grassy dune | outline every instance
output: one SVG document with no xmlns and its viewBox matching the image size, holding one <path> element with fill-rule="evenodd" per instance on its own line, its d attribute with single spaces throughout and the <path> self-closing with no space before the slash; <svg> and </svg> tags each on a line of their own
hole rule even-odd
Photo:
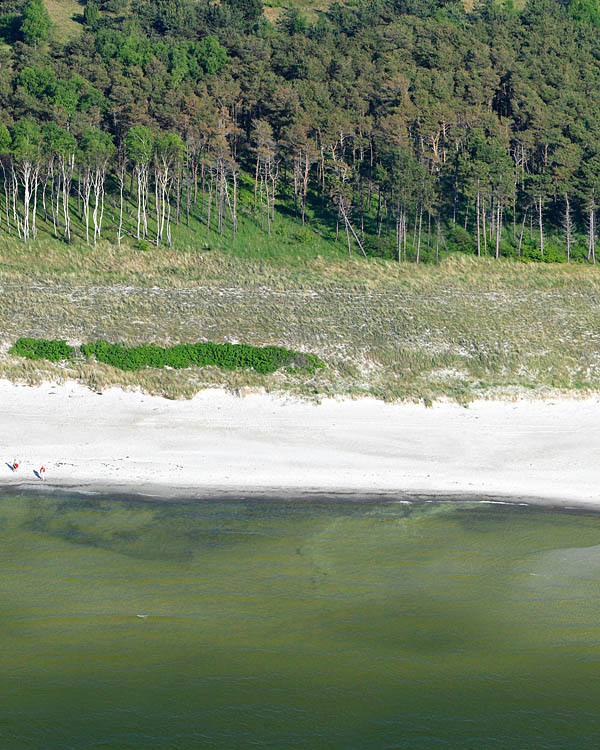
<svg viewBox="0 0 600 750">
<path fill-rule="evenodd" d="M 97 390 L 111 385 L 138 386 L 169 397 L 188 397 L 204 386 L 254 386 L 312 396 L 371 394 L 384 399 L 434 399 L 446 396 L 464 401 L 483 395 L 509 395 L 523 390 L 540 395 L 554 389 L 587 392 L 600 389 L 600 274 L 593 267 L 530 265 L 450 257 L 439 266 L 401 266 L 391 262 L 302 255 L 259 258 L 216 250 L 148 248 L 144 251 L 103 245 L 94 250 L 46 241 L 34 255 L 8 239 L 0 244 L 0 376 L 31 383 L 46 379 L 78 378 Z M 56 364 L 27 362 L 8 354 L 9 345 L 19 336 L 63 338 L 74 344 L 101 337 L 134 345 L 152 341 L 162 345 L 203 340 L 279 345 L 320 355 L 328 367 L 310 376 L 281 373 L 261 375 L 252 371 L 230 373 L 207 367 L 181 371 L 159 370 L 125 373 L 101 364 Z"/>
<path fill-rule="evenodd" d="M 73 198 L 73 245 L 52 238 L 51 218 L 38 216 L 39 239 L 26 246 L 0 227 L 0 376 L 33 383 L 45 379 L 77 378 L 96 389 L 112 385 L 137 386 L 174 398 L 191 396 L 201 387 L 217 385 L 229 387 L 256 386 L 311 396 L 368 394 L 387 399 L 434 399 L 447 396 L 465 402 L 475 397 L 528 391 L 540 395 L 553 388 L 584 393 L 599 390 L 600 273 L 593 267 L 500 262 L 463 256 L 446 258 L 440 265 L 403 265 L 378 259 L 349 256 L 343 235 L 336 243 L 336 226 L 316 196 L 309 196 L 307 226 L 300 226 L 289 199 L 278 195 L 276 220 L 269 236 L 254 213 L 252 177 L 240 174 L 239 233 L 233 243 L 228 219 L 223 234 L 206 233 L 202 201 L 194 208 L 189 228 L 182 223 L 173 232 L 173 250 L 132 240 L 136 206 L 125 205 L 126 240 L 120 250 L 108 241 L 93 249 L 83 242 L 85 232 Z M 132 345 L 153 342 L 163 345 L 206 340 L 280 346 L 318 354 L 328 366 L 311 376 L 281 372 L 263 376 L 253 371 L 230 373 L 207 367 L 178 371 L 160 370 L 126 373 L 98 363 L 55 364 L 24 361 L 7 353 L 10 346 L 20 336 L 63 338 L 74 344 L 104 338 Z M 67 39 L 79 32 L 83 5 L 73 0 L 45 0 L 59 38 Z M 119 214 L 114 192 L 106 196 L 105 235 L 114 239 Z M 328 6 L 330 0 L 302 0 L 297 6 L 313 16 Z M 269 0 L 267 11 L 277 13 L 289 4 L 283 0 Z M 374 216 L 366 216 L 366 231 L 374 239 Z M 380 252 L 378 243 L 372 243 L 371 252 Z"/>
</svg>

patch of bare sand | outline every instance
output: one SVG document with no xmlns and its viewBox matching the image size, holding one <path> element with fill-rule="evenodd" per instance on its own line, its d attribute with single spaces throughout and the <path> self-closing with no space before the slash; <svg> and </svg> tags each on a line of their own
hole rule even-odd
<svg viewBox="0 0 600 750">
<path fill-rule="evenodd" d="M 479 401 L 466 408 L 450 403 L 438 403 L 429 408 L 414 404 L 388 404 L 372 399 L 336 401 L 328 399 L 319 405 L 257 393 L 239 397 L 220 390 L 205 390 L 190 401 L 174 401 L 113 388 L 100 395 L 76 383 L 32 387 L 0 381 L 0 487 L 42 488 L 33 472 L 43 465 L 47 468 L 46 487 L 110 493 L 137 493 L 174 498 L 199 498 L 211 495 L 304 496 L 343 494 L 407 498 L 428 496 L 491 497 L 569 505 L 600 506 L 596 460 L 600 447 L 600 400 Z M 22 463 L 16 473 L 6 465 L 15 457 Z"/>
</svg>

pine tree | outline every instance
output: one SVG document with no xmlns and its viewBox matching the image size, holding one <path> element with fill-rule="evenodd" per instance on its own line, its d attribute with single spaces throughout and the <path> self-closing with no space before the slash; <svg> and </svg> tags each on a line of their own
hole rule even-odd
<svg viewBox="0 0 600 750">
<path fill-rule="evenodd" d="M 84 12 L 84 24 L 92 29 L 93 29 L 97 26 L 99 18 L 99 9 L 97 4 L 92 0 L 88 0 L 85 7 Z"/>
</svg>

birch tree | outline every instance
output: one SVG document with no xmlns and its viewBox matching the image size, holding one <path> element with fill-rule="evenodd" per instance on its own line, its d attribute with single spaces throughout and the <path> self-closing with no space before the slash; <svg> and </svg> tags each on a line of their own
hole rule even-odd
<svg viewBox="0 0 600 750">
<path fill-rule="evenodd" d="M 595 243 L 597 231 L 596 224 L 596 216 L 598 208 L 600 204 L 600 154 L 592 153 L 586 155 L 581 172 L 580 193 L 586 213 L 587 223 L 588 245 L 587 260 L 595 265 L 596 260 L 595 251 Z"/>
<path fill-rule="evenodd" d="M 154 135 L 150 129 L 141 125 L 136 125 L 130 129 L 125 139 L 125 148 L 128 157 L 133 164 L 137 190 L 137 215 L 136 236 L 138 240 L 148 237 L 149 176 L 154 150 Z"/>
<path fill-rule="evenodd" d="M 306 206 L 312 165 L 318 160 L 318 151 L 314 142 L 309 135 L 309 125 L 306 117 L 295 119 L 285 131 L 280 143 L 291 163 L 292 169 L 294 203 L 297 211 L 299 210 L 302 226 L 306 220 Z"/>
<path fill-rule="evenodd" d="M 238 166 L 232 154 L 230 137 L 235 130 L 228 116 L 223 115 L 218 121 L 215 129 L 210 135 L 206 165 L 210 176 L 209 193 L 207 209 L 207 237 L 210 231 L 211 207 L 213 196 L 215 201 L 217 214 L 217 225 L 221 235 L 224 227 L 224 220 L 228 211 L 231 219 L 232 227 L 232 237 L 235 241 L 237 229 Z"/>
<path fill-rule="evenodd" d="M 44 130 L 46 154 L 49 173 L 48 177 L 51 183 L 51 204 L 52 218 L 55 236 L 57 236 L 62 220 L 63 236 L 70 243 L 71 237 L 70 199 L 77 146 L 74 136 L 69 132 L 53 123 L 49 123 Z"/>
<path fill-rule="evenodd" d="M 162 241 L 166 230 L 167 243 L 171 246 L 171 234 L 170 229 L 171 207 L 170 197 L 174 179 L 181 167 L 181 162 L 184 151 L 184 145 L 180 137 L 176 133 L 169 132 L 156 135 L 154 143 L 154 155 L 153 160 L 154 168 L 156 219 L 157 223 L 156 236 L 157 247 Z"/>
<path fill-rule="evenodd" d="M 90 208 L 92 209 L 93 235 L 93 242 L 95 246 L 101 235 L 104 212 L 105 182 L 108 168 L 116 149 L 109 134 L 93 128 L 87 128 L 82 135 L 80 152 L 83 172 L 83 197 L 84 203 L 83 207 L 86 229 L 86 241 L 89 242 L 89 230 Z M 90 206 L 92 193 L 93 193 L 93 207 Z"/>
<path fill-rule="evenodd" d="M 36 237 L 37 200 L 39 181 L 39 175 L 42 162 L 43 142 L 40 126 L 30 118 L 24 118 L 15 124 L 13 135 L 12 151 L 13 159 L 13 207 L 19 236 L 26 242 L 32 237 Z M 21 217 L 17 207 L 19 192 L 19 184 L 23 189 L 22 203 L 23 208 Z"/>
<path fill-rule="evenodd" d="M 273 135 L 273 130 L 269 123 L 264 120 L 255 120 L 252 133 L 253 147 L 255 159 L 254 209 L 257 210 L 257 201 L 260 208 L 261 226 L 264 230 L 266 216 L 267 233 L 270 234 L 275 211 L 275 196 L 278 173 L 278 169 L 276 157 L 276 145 Z"/>
<path fill-rule="evenodd" d="M 563 227 L 565 235 L 565 242 L 567 262 L 570 262 L 574 233 L 574 220 L 572 206 L 572 201 L 575 191 L 575 174 L 581 161 L 582 151 L 578 144 L 563 142 L 552 155 L 552 179 L 555 193 L 563 202 Z"/>
</svg>

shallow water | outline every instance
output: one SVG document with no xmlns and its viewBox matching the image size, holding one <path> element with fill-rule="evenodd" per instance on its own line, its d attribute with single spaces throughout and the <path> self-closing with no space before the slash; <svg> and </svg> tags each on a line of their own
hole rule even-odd
<svg viewBox="0 0 600 750">
<path fill-rule="evenodd" d="M 588 748 L 596 746 L 600 725 L 600 516 L 497 505 L 230 502 L 178 504 L 4 496 L 0 498 L 0 747 L 5 748 L 303 748 Z"/>
</svg>

